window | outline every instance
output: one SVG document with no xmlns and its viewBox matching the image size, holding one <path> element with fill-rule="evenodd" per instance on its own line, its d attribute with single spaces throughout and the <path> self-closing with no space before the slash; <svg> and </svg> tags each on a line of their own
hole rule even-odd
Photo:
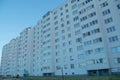
<svg viewBox="0 0 120 80">
<path fill-rule="evenodd" d="M 68 9 L 66 9 L 66 14 L 68 11 Z"/>
<path fill-rule="evenodd" d="M 64 65 L 64 69 L 67 69 L 67 65 Z"/>
<path fill-rule="evenodd" d="M 93 0 L 86 0 L 85 3 L 87 4 Z"/>
<path fill-rule="evenodd" d="M 85 55 L 83 52 L 82 54 L 78 54 L 78 59 L 84 59 Z"/>
<path fill-rule="evenodd" d="M 62 6 L 60 9 L 61 10 L 63 10 Z"/>
<path fill-rule="evenodd" d="M 61 59 L 56 59 L 57 64 L 60 60 Z"/>
<path fill-rule="evenodd" d="M 58 42 L 59 41 L 58 37 L 56 40 L 55 38 L 55 42 Z"/>
<path fill-rule="evenodd" d="M 90 22 L 90 26 L 92 26 L 98 23 L 98 20 L 94 20 Z"/>
<path fill-rule="evenodd" d="M 57 25 L 58 23 L 58 21 L 55 21 L 54 24 Z"/>
<path fill-rule="evenodd" d="M 79 4 L 78 5 L 79 9 L 80 8 L 84 6 L 86 4 L 83 2 Z"/>
<path fill-rule="evenodd" d="M 60 46 L 61 45 L 56 45 L 55 47 L 57 50 Z"/>
<path fill-rule="evenodd" d="M 95 49 L 95 53 L 100 53 L 104 52 L 104 50 L 101 46 L 101 48 L 97 48 Z"/>
<path fill-rule="evenodd" d="M 56 31 L 55 36 L 58 36 L 58 32 L 57 33 Z"/>
<path fill-rule="evenodd" d="M 66 43 L 64 41 L 63 46 L 66 46 Z"/>
<path fill-rule="evenodd" d="M 115 26 L 111 26 L 113 27 L 110 27 L 106 29 L 107 31 L 107 33 L 114 32 L 115 30 Z"/>
<path fill-rule="evenodd" d="M 63 33 L 65 33 L 65 30 L 60 31 Z"/>
<path fill-rule="evenodd" d="M 100 5 L 101 8 L 108 6 L 108 2 L 106 1 L 101 4 Z"/>
<path fill-rule="evenodd" d="M 91 5 L 86 8 L 86 11 L 90 10 L 94 8 L 94 4 Z"/>
<path fill-rule="evenodd" d="M 89 32 L 83 33 L 83 37 L 87 37 L 91 35 L 90 30 Z"/>
<path fill-rule="evenodd" d="M 69 48 L 69 52 L 72 52 L 72 48 Z"/>
<path fill-rule="evenodd" d="M 86 12 L 94 8 L 94 4 L 93 4 L 89 6 L 80 10 L 79 13 L 80 15 L 85 13 Z M 78 4 L 78 6 L 79 6 L 79 5 Z"/>
<path fill-rule="evenodd" d="M 58 30 L 58 27 L 55 27 L 55 30 Z"/>
<path fill-rule="evenodd" d="M 78 11 L 76 10 L 75 10 L 71 13 L 74 15 L 76 15 Z"/>
<path fill-rule="evenodd" d="M 105 63 L 107 61 L 103 58 L 98 58 L 100 59 L 95 59 L 91 60 L 93 61 L 93 64 L 98 64 Z"/>
<path fill-rule="evenodd" d="M 77 4 L 73 4 L 75 5 L 72 5 L 72 9 L 73 9 L 77 8 Z"/>
<path fill-rule="evenodd" d="M 81 26 L 79 25 L 81 24 L 77 23 L 75 25 L 74 23 L 74 28 L 77 28 Z"/>
<path fill-rule="evenodd" d="M 101 38 L 97 38 L 93 40 L 93 42 L 94 44 L 102 42 L 102 38 L 100 37 Z"/>
<path fill-rule="evenodd" d="M 69 18 L 69 15 L 66 15 L 66 18 Z"/>
<path fill-rule="evenodd" d="M 71 4 L 72 3 L 76 2 L 76 0 L 71 0 Z"/>
<path fill-rule="evenodd" d="M 59 70 L 61 69 L 61 66 L 56 66 L 56 69 Z"/>
<path fill-rule="evenodd" d="M 67 31 L 70 31 L 71 28 L 69 27 L 67 27 Z"/>
<path fill-rule="evenodd" d="M 104 16 L 111 13 L 109 8 L 108 10 L 107 8 L 107 10 L 105 10 L 102 12 L 103 16 Z"/>
<path fill-rule="evenodd" d="M 87 65 L 85 62 L 81 62 L 83 63 L 79 63 L 79 68 L 84 67 Z"/>
<path fill-rule="evenodd" d="M 73 20 L 74 22 L 79 20 L 79 17 L 77 16 L 73 18 Z"/>
<path fill-rule="evenodd" d="M 93 53 L 93 50 L 88 50 L 84 52 L 87 54 L 85 55 L 89 55 Z"/>
<path fill-rule="evenodd" d="M 85 41 L 84 44 L 86 46 L 88 46 L 92 44 L 92 41 L 90 39 L 89 41 Z"/>
<path fill-rule="evenodd" d="M 65 7 L 69 6 L 67 5 L 69 4 L 65 4 Z"/>
<path fill-rule="evenodd" d="M 69 43 L 70 46 L 72 43 L 72 41 L 67 42 Z"/>
<path fill-rule="evenodd" d="M 66 52 L 66 49 L 63 49 L 63 54 L 66 54 L 67 50 Z"/>
<path fill-rule="evenodd" d="M 81 22 L 86 20 L 87 18 L 87 16 L 85 16 L 81 18 L 80 19 Z"/>
<path fill-rule="evenodd" d="M 105 22 L 105 24 L 107 24 L 111 22 L 113 22 L 113 20 L 111 16 L 110 18 L 108 18 L 104 20 Z"/>
<path fill-rule="evenodd" d="M 54 15 L 57 14 L 57 10 L 56 12 L 55 10 Z"/>
<path fill-rule="evenodd" d="M 71 36 L 70 32 L 68 35 L 68 38 L 72 37 Z"/>
<path fill-rule="evenodd" d="M 88 17 L 90 18 L 96 15 L 96 12 L 93 12 L 89 14 Z"/>
<path fill-rule="evenodd" d="M 112 49 L 112 53 L 119 53 L 120 51 L 120 46 L 116 46 L 118 47 L 112 47 L 111 51 Z"/>
<path fill-rule="evenodd" d="M 79 46 L 77 46 L 77 51 L 79 51 L 83 49 L 83 46 L 81 45 Z"/>
<path fill-rule="evenodd" d="M 62 40 L 65 40 L 65 36 L 62 36 Z"/>
<path fill-rule="evenodd" d="M 74 69 L 74 64 L 72 64 L 70 65 L 71 69 Z"/>
<path fill-rule="evenodd" d="M 87 24 L 82 25 L 82 29 L 85 29 L 89 27 L 89 26 L 88 22 Z"/>
<path fill-rule="evenodd" d="M 95 29 L 91 31 L 92 35 L 100 32 L 100 29 L 98 28 L 96 29 Z"/>
<path fill-rule="evenodd" d="M 109 42 L 114 42 L 118 41 L 118 36 L 114 36 L 109 38 Z"/>
<path fill-rule="evenodd" d="M 82 25 L 82 27 L 81 25 L 82 29 L 86 29 L 91 26 L 93 26 L 97 24 L 98 24 L 98 20 L 94 20 L 90 22 Z"/>
<path fill-rule="evenodd" d="M 81 44 L 82 38 L 77 38 L 76 41 L 76 43 L 80 42 Z"/>
<path fill-rule="evenodd" d="M 57 51 L 56 54 L 57 57 L 59 55 L 59 51 Z"/>
<path fill-rule="evenodd" d="M 70 55 L 70 61 L 73 61 L 74 60 L 72 55 L 71 57 Z"/>
<path fill-rule="evenodd" d="M 119 5 L 118 3 L 117 8 L 120 9 L 120 4 Z"/>
<path fill-rule="evenodd" d="M 64 24 L 61 24 L 61 27 L 64 27 Z"/>
<path fill-rule="evenodd" d="M 63 14 L 64 13 L 60 13 L 61 17 Z"/>
<path fill-rule="evenodd" d="M 103 59 L 101 57 L 99 60 L 99 63 L 103 63 Z"/>
<path fill-rule="evenodd" d="M 120 64 L 120 58 L 116 58 L 115 60 L 115 64 L 116 63 Z"/>
<path fill-rule="evenodd" d="M 50 19 L 51 18 L 47 18 L 46 21 L 49 21 Z"/>
<path fill-rule="evenodd" d="M 70 21 L 67 21 L 67 25 L 70 24 Z"/>
<path fill-rule="evenodd" d="M 61 17 L 61 22 L 64 21 L 63 17 L 62 19 Z"/>
<path fill-rule="evenodd" d="M 81 34 L 81 33 L 80 29 L 79 29 L 75 31 L 75 35 L 77 35 Z"/>
</svg>

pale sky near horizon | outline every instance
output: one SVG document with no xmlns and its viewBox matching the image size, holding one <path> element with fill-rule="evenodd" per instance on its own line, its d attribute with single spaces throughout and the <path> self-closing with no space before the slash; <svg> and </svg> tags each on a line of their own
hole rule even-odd
<svg viewBox="0 0 120 80">
<path fill-rule="evenodd" d="M 2 49 L 3 45 L 7 44 L 11 39 L 16 37 L 20 35 L 19 34 L 24 28 L 32 26 L 36 24 L 37 22 L 47 11 L 55 9 L 55 8 L 65 2 L 67 0 L 0 0 L 0 62 L 1 64 L 1 59 Z"/>
</svg>

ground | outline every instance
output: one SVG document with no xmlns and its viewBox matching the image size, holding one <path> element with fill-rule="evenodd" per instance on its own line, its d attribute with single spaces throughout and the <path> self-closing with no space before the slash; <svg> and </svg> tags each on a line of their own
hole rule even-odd
<svg viewBox="0 0 120 80">
<path fill-rule="evenodd" d="M 120 75 L 114 75 L 110 76 L 65 76 L 62 78 L 61 76 L 57 77 L 28 77 L 28 79 L 26 80 L 120 80 Z M 23 80 L 23 78 L 15 79 L 17 78 L 10 78 L 4 79 L 0 78 L 0 80 Z"/>
</svg>

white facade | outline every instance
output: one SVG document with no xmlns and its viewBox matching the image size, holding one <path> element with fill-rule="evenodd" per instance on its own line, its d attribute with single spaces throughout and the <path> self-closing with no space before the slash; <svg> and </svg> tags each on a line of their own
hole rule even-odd
<svg viewBox="0 0 120 80">
<path fill-rule="evenodd" d="M 18 74 L 21 76 L 24 74 L 24 70 L 28 71 L 29 75 L 34 76 L 43 76 L 62 75 L 62 69 L 64 75 L 88 75 L 86 74 L 93 75 L 105 75 L 113 73 L 120 72 L 120 21 L 120 1 L 118 0 L 68 0 L 62 5 L 58 7 L 52 11 L 47 12 L 37 23 L 34 27 L 30 27 L 21 32 L 19 37 L 16 39 L 7 44 L 3 47 L 2 60 L 2 75 L 10 75 L 14 76 Z M 10 47 L 13 46 L 14 44 L 14 47 Z"/>
<path fill-rule="evenodd" d="M 0 74 L 5 75 L 9 75 L 7 76 L 13 75 L 14 77 L 17 73 L 18 66 L 17 68 L 18 64 L 18 55 L 17 57 L 18 53 L 18 43 L 17 45 L 18 41 L 18 38 L 14 39 L 12 39 L 9 44 L 7 44 L 3 47 L 2 58 L 1 67 L 2 71 L 1 69 L 2 73 Z"/>
<path fill-rule="evenodd" d="M 0 67 L 0 75 L 2 75 L 1 72 L 2 72 L 1 65 Z"/>
</svg>

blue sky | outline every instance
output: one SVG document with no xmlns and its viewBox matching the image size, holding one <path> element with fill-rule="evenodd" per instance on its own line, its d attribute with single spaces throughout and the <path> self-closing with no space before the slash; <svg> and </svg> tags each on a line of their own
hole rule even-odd
<svg viewBox="0 0 120 80">
<path fill-rule="evenodd" d="M 67 0 L 0 0 L 0 60 L 1 62 L 1 57 L 2 49 L 3 45 L 4 45 L 10 41 L 11 39 L 16 37 L 20 35 L 19 34 L 24 28 L 32 26 L 43 16 L 46 12 L 55 8 L 66 1 Z"/>
</svg>

